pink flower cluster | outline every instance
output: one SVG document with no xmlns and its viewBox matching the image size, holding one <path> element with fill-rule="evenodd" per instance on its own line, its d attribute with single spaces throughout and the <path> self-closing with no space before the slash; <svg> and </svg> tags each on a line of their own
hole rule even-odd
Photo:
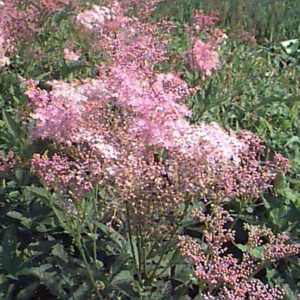
<svg viewBox="0 0 300 300">
<path fill-rule="evenodd" d="M 155 24 L 147 23 L 137 19 L 126 16 L 126 9 L 121 6 L 118 2 L 114 2 L 110 7 L 102 6 L 94 6 L 93 9 L 78 14 L 74 21 L 77 27 L 82 28 L 86 31 L 95 35 L 99 40 L 99 48 L 105 51 L 114 66 L 128 66 L 132 69 L 144 68 L 149 70 L 153 69 L 154 65 L 167 58 L 168 36 L 168 32 L 171 27 L 169 23 Z M 138 5 L 143 5 L 143 1 Z"/>
<path fill-rule="evenodd" d="M 206 14 L 201 10 L 196 10 L 194 13 L 194 22 L 193 27 L 198 31 L 202 31 L 208 27 L 212 26 L 217 22 L 219 21 L 219 18 L 217 13 L 214 13 L 212 12 L 208 14 Z"/>
<path fill-rule="evenodd" d="M 218 70 L 222 67 L 221 66 L 218 54 L 212 47 L 210 44 L 202 42 L 201 40 L 197 39 L 194 43 L 192 49 L 187 52 L 188 57 L 188 61 L 191 68 L 192 69 L 199 72 L 205 76 L 211 76 L 213 72 Z"/>
<path fill-rule="evenodd" d="M 4 35 L 0 27 L 0 69 L 6 65 L 9 64 L 9 58 L 6 56 L 7 50 L 8 47 L 4 37 Z"/>
<path fill-rule="evenodd" d="M 267 299 L 269 300 L 282 299 L 284 295 L 283 291 L 276 287 L 272 288 L 254 277 L 256 274 L 271 262 L 300 253 L 300 244 L 293 243 L 287 236 L 283 235 L 275 236 L 270 230 L 249 225 L 245 227 L 249 233 L 249 237 L 247 247 L 247 252 L 243 254 L 242 261 L 232 255 L 226 245 L 235 242 L 235 233 L 230 226 L 233 220 L 228 211 L 225 211 L 222 204 L 213 204 L 209 209 L 209 213 L 204 210 L 195 210 L 192 214 L 203 226 L 203 233 L 204 243 L 201 243 L 189 237 L 184 236 L 180 237 L 179 247 L 182 255 L 188 257 L 194 265 L 196 277 L 204 284 L 203 293 L 207 299 L 230 299 L 234 300 L 253 299 Z M 253 257 L 250 252 L 260 246 L 263 250 L 261 258 Z"/>
<path fill-rule="evenodd" d="M 80 59 L 81 55 L 72 49 L 67 47 L 67 48 L 64 49 L 64 59 L 67 64 L 70 63 L 77 61 Z"/>
<path fill-rule="evenodd" d="M 67 5 L 75 4 L 77 0 L 38 0 L 33 3 L 28 2 L 26 4 L 19 0 L 4 0 L 0 7 L 0 41 L 3 40 L 3 43 L 0 42 L 0 54 L 1 52 L 1 44 L 5 44 L 5 52 L 11 52 L 16 50 L 16 45 L 21 41 L 25 41 L 41 30 L 40 29 L 47 16 L 62 10 Z"/>
<path fill-rule="evenodd" d="M 7 173 L 11 171 L 20 161 L 20 157 L 16 156 L 14 152 L 10 150 L 7 154 L 3 154 L 5 153 L 2 151 L 0 151 L 0 176 L 3 175 L 7 175 Z"/>
<path fill-rule="evenodd" d="M 159 73 L 154 70 L 154 65 L 167 57 L 167 40 L 157 24 L 149 24 L 136 19 L 127 17 L 123 8 L 115 2 L 111 7 L 97 7 L 79 14 L 75 19 L 76 24 L 96 34 L 99 38 L 99 45 L 108 52 L 111 62 L 99 67 L 99 78 L 68 83 L 61 81 L 49 82 L 53 90 L 48 92 L 37 87 L 37 83 L 31 80 L 23 80 L 28 86 L 27 92 L 36 125 L 31 135 L 33 139 L 51 139 L 62 149 L 67 161 L 75 160 L 70 153 L 84 151 L 89 155 L 76 161 L 77 167 L 84 165 L 82 174 L 97 174 L 97 180 L 90 175 L 83 178 L 90 178 L 92 184 L 104 184 L 103 178 L 113 184 L 118 197 L 133 206 L 140 207 L 136 212 L 159 210 L 163 201 L 166 212 L 179 206 L 188 199 L 194 199 L 201 195 L 205 197 L 219 199 L 226 197 L 256 197 L 267 188 L 280 171 L 286 171 L 286 161 L 278 155 L 275 161 L 260 162 L 260 155 L 263 150 L 262 142 L 250 133 L 226 131 L 214 123 L 203 123 L 191 125 L 187 119 L 192 113 L 184 104 L 184 100 L 195 91 L 174 73 Z M 219 67 L 217 56 L 213 53 L 214 67 L 200 63 L 201 71 L 208 75 Z M 201 55 L 196 51 L 200 60 L 205 51 L 209 52 L 208 46 L 199 41 L 195 45 L 200 47 Z M 42 164 L 35 164 L 35 168 L 44 182 L 51 183 L 43 174 Z M 96 167 L 97 173 L 93 170 L 88 170 L 88 166 Z M 76 183 L 80 190 L 81 180 Z M 53 176 L 60 175 L 55 171 Z M 72 183 L 73 191 L 75 179 Z"/>
<path fill-rule="evenodd" d="M 74 199 L 78 199 L 82 196 L 88 191 L 92 189 L 93 178 L 89 178 L 87 171 L 92 171 L 91 165 L 87 166 L 83 163 L 79 164 L 64 157 L 57 155 L 52 156 L 50 159 L 48 157 L 35 154 L 31 160 L 31 164 L 34 169 L 36 173 L 42 180 L 45 186 L 49 188 L 53 189 L 57 192 L 61 193 L 65 193 Z M 95 168 L 94 171 L 98 171 Z"/>
<path fill-rule="evenodd" d="M 266 148 L 262 141 L 250 132 L 226 130 L 214 122 L 190 124 L 191 111 L 185 104 L 185 100 L 196 91 L 174 72 L 164 73 L 158 72 L 156 66 L 163 61 L 169 59 L 168 52 L 169 33 L 173 25 L 165 22 L 152 24 L 145 22 L 160 0 L 127 0 L 119 2 L 113 1 L 109 6 L 96 6 L 77 15 L 74 19 L 75 26 L 85 34 L 89 34 L 98 40 L 99 51 L 107 55 L 107 62 L 98 68 L 98 78 L 81 80 L 48 82 L 51 91 L 41 89 L 36 81 L 19 78 L 27 87 L 26 94 L 29 99 L 30 116 L 36 121 L 30 136 L 32 140 L 47 140 L 51 142 L 50 150 L 43 154 L 34 154 L 30 162 L 32 169 L 49 192 L 56 193 L 68 212 L 73 213 L 72 207 L 97 185 L 109 196 L 108 206 L 122 216 L 125 207 L 139 223 L 149 240 L 155 234 L 168 234 L 182 213 L 181 207 L 203 200 L 203 210 L 194 210 L 191 215 L 203 228 L 202 243 L 185 236 L 180 238 L 179 246 L 181 254 L 189 258 L 194 266 L 195 274 L 203 287 L 203 299 L 259 299 L 270 300 L 282 298 L 284 293 L 278 288 L 264 284 L 254 276 L 269 263 L 299 253 L 300 245 L 294 243 L 284 234 L 276 236 L 270 230 L 253 226 L 245 226 L 248 233 L 247 249 L 240 260 L 230 253 L 229 245 L 235 243 L 235 233 L 231 226 L 235 220 L 224 208 L 229 198 L 254 198 L 271 186 L 272 182 L 280 173 L 288 171 L 289 161 L 276 152 L 271 159 L 265 158 Z M 23 9 L 19 8 L 20 0 L 5 1 L 0 10 L 0 67 L 4 65 L 6 54 L 13 50 L 16 43 L 38 32 L 46 16 L 60 10 L 63 6 L 76 3 L 72 0 L 39 0 Z M 216 49 L 224 40 L 224 32 L 213 29 L 208 43 L 196 40 L 187 54 L 190 67 L 205 77 L 220 69 L 221 65 Z M 213 25 L 219 18 L 214 14 L 204 15 L 203 11 L 197 11 L 194 16 L 196 34 Z M 11 171 L 19 159 L 10 152 L 6 155 L 0 155 L 0 174 Z M 80 55 L 69 45 L 62 53 L 67 64 L 80 59 Z M 128 13 L 135 6 L 141 18 L 129 17 Z M 263 250 L 260 258 L 251 254 L 258 248 Z"/>
</svg>

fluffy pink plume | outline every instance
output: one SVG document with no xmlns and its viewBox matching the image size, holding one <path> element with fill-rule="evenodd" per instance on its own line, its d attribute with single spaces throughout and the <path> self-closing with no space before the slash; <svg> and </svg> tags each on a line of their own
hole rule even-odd
<svg viewBox="0 0 300 300">
<path fill-rule="evenodd" d="M 167 57 L 167 38 L 157 24 L 150 24 L 126 16 L 124 8 L 115 2 L 111 7 L 96 6 L 91 10 L 80 13 L 75 19 L 76 25 L 94 33 L 99 39 L 99 46 L 108 53 L 111 62 L 99 68 L 99 78 L 67 83 L 60 81 L 49 82 L 53 89 L 49 92 L 40 89 L 33 80 L 25 81 L 28 86 L 27 92 L 36 122 L 32 137 L 53 140 L 64 148 L 86 149 L 92 159 L 92 166 L 97 160 L 106 166 L 101 169 L 104 178 L 109 178 L 114 175 L 113 179 L 119 192 L 128 190 L 127 195 L 135 195 L 138 183 L 147 186 L 155 186 L 156 178 L 167 176 L 170 186 L 165 197 L 178 203 L 184 201 L 186 195 L 210 195 L 213 188 L 215 197 L 237 197 L 242 196 L 257 197 L 281 171 L 286 169 L 288 163 L 282 158 L 275 161 L 259 162 L 259 156 L 263 148 L 261 141 L 249 133 L 226 131 L 214 123 L 203 123 L 192 125 L 187 121 L 192 112 L 184 105 L 184 100 L 194 92 L 183 80 L 173 73 L 162 74 L 154 71 L 154 65 Z M 206 75 L 210 75 L 221 66 L 217 54 L 209 45 L 197 40 L 193 48 L 189 53 L 190 62 L 195 61 L 197 70 Z M 168 160 L 159 162 L 153 161 L 153 174 L 142 179 L 141 173 L 132 167 L 144 169 L 162 148 L 168 152 Z M 132 196 L 134 200 L 153 198 L 151 190 L 143 188 L 145 195 Z M 80 159 L 80 164 L 86 164 L 85 159 Z"/>
<path fill-rule="evenodd" d="M 211 76 L 213 73 L 221 68 L 221 64 L 219 58 L 218 53 L 214 50 L 210 44 L 207 44 L 198 39 L 194 43 L 192 49 L 188 51 L 187 56 L 188 54 L 188 61 L 191 69 L 199 72 L 205 76 Z"/>
<path fill-rule="evenodd" d="M 95 34 L 99 37 L 99 46 L 106 51 L 114 65 L 121 66 L 131 64 L 131 68 L 135 67 L 136 69 L 142 66 L 146 67 L 150 69 L 157 63 L 167 58 L 167 51 L 168 41 L 167 32 L 163 32 L 156 24 L 149 24 L 134 18 L 127 17 L 123 8 L 116 1 L 112 6 L 108 7 L 102 6 L 94 6 L 93 9 L 83 12 L 76 16 L 75 20 L 75 24 L 88 32 Z"/>
</svg>

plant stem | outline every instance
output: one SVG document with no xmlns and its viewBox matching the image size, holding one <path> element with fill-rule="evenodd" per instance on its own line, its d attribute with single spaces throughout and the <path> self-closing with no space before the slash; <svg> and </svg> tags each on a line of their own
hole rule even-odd
<svg viewBox="0 0 300 300">
<path fill-rule="evenodd" d="M 134 248 L 133 242 L 133 238 L 132 231 L 130 223 L 131 217 L 130 213 L 130 209 L 128 203 L 126 203 L 126 216 L 127 222 L 128 236 L 131 249 L 134 265 L 138 273 L 139 282 L 141 283 L 142 282 L 141 277 L 139 271 L 139 269 L 136 254 Z"/>
<path fill-rule="evenodd" d="M 89 264 L 82 246 L 81 239 L 80 231 L 75 230 L 77 231 L 74 234 L 74 230 L 72 230 L 73 227 L 68 225 L 67 223 L 62 221 L 60 216 L 56 208 L 54 203 L 50 200 L 50 205 L 60 223 L 62 227 L 68 233 L 73 237 L 78 248 L 81 256 L 83 260 L 88 273 L 88 275 L 96 293 L 99 300 L 103 300 L 98 290 L 97 285 L 90 268 Z M 69 221 L 72 222 L 72 220 Z"/>
<path fill-rule="evenodd" d="M 138 270 L 141 275 L 142 273 L 142 248 L 141 235 L 142 235 L 141 231 L 141 227 L 140 222 L 135 222 L 136 226 L 137 226 L 136 231 L 137 247 L 138 265 Z"/>
<path fill-rule="evenodd" d="M 80 234 L 79 234 L 76 240 L 77 246 L 79 250 L 85 265 L 87 269 L 88 275 L 94 287 L 94 289 L 96 293 L 99 300 L 102 300 L 102 298 L 97 287 L 97 284 L 89 266 L 89 264 L 83 248 L 82 245 L 81 241 L 81 237 Z"/>
<path fill-rule="evenodd" d="M 188 210 L 189 202 L 186 202 L 184 211 L 180 219 L 177 224 L 174 228 L 172 232 L 171 231 L 171 235 L 167 242 L 165 249 L 166 249 L 160 257 L 158 262 L 155 268 L 149 278 L 151 280 L 153 279 L 156 274 L 157 271 L 161 263 L 169 248 L 171 243 L 172 242 L 174 237 L 177 232 L 178 229 L 181 225 L 181 223 L 184 218 L 185 217 Z"/>
</svg>

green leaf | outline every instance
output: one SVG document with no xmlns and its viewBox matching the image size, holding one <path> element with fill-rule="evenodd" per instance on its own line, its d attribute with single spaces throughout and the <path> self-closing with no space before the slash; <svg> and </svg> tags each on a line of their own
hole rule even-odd
<svg viewBox="0 0 300 300">
<path fill-rule="evenodd" d="M 174 253 L 168 253 L 168 255 L 170 258 L 169 260 L 168 258 L 165 265 L 163 264 L 165 270 L 166 270 L 180 262 L 181 259 L 182 261 L 182 257 L 178 249 L 177 249 L 172 252 Z"/>
<path fill-rule="evenodd" d="M 253 249 L 252 248 L 249 252 L 249 254 L 252 256 L 259 259 L 262 258 L 263 254 L 264 247 L 262 246 L 258 246 L 260 247 L 257 247 Z"/>
<path fill-rule="evenodd" d="M 236 247 L 244 253 L 247 252 L 248 246 L 247 245 L 239 244 L 235 244 Z"/>
<path fill-rule="evenodd" d="M 299 143 L 300 145 L 300 140 L 299 136 L 292 136 L 287 142 L 285 145 L 285 147 L 289 146 L 291 144 L 295 143 Z"/>
<path fill-rule="evenodd" d="M 4 235 L 2 241 L 1 265 L 10 275 L 14 275 L 16 271 L 16 268 L 19 263 L 19 260 L 16 255 L 17 245 L 17 240 L 16 229 L 14 225 L 10 225 L 12 226 L 9 226 Z"/>
<path fill-rule="evenodd" d="M 38 196 L 46 199 L 50 199 L 51 197 L 51 195 L 43 188 L 41 188 L 32 186 L 28 187 L 30 186 L 26 187 L 27 191 L 29 191 Z"/>
<path fill-rule="evenodd" d="M 27 219 L 29 218 L 23 216 L 20 212 L 15 211 L 11 211 L 7 213 L 7 217 L 8 216 L 15 219 L 20 221 L 22 225 L 23 225 L 27 228 L 29 229 L 31 224 L 31 219 Z"/>
<path fill-rule="evenodd" d="M 37 267 L 33 267 L 26 271 L 26 275 L 31 275 L 35 276 L 42 281 L 45 280 L 47 280 L 48 274 L 47 274 L 48 272 L 46 271 L 49 271 L 54 268 L 53 267 L 51 264 L 44 264 Z"/>
<path fill-rule="evenodd" d="M 6 127 L 8 131 L 11 135 L 11 136 L 15 138 L 16 137 L 18 136 L 18 132 L 17 128 L 18 129 L 14 121 L 9 117 L 7 115 L 3 109 L 2 116 L 3 114 L 3 119 Z"/>
<path fill-rule="evenodd" d="M 63 261 L 67 263 L 68 261 L 68 254 L 66 253 L 62 244 L 57 244 L 53 247 L 52 254 L 57 257 L 58 257 L 63 260 Z"/>
<path fill-rule="evenodd" d="M 94 223 L 106 236 L 108 238 L 112 241 L 117 245 L 119 246 L 119 248 L 123 250 L 124 246 L 124 237 L 121 235 L 116 231 L 112 228 L 110 227 L 109 229 L 105 224 L 95 221 L 94 222 Z"/>
<path fill-rule="evenodd" d="M 45 253 L 49 253 L 55 244 L 57 244 L 57 242 L 56 240 L 50 241 L 43 241 L 41 240 L 35 243 L 32 243 L 28 245 L 28 250 L 34 251 L 37 252 Z"/>
<path fill-rule="evenodd" d="M 73 293 L 71 298 L 70 296 L 70 300 L 84 300 L 92 298 L 90 297 L 92 288 L 91 287 L 87 282 L 83 282 Z"/>
<path fill-rule="evenodd" d="M 134 291 L 133 286 L 134 280 L 130 271 L 122 271 L 116 276 L 112 283 L 113 287 L 114 287 L 122 294 L 130 298 L 131 299 L 138 299 L 138 294 Z"/>
</svg>

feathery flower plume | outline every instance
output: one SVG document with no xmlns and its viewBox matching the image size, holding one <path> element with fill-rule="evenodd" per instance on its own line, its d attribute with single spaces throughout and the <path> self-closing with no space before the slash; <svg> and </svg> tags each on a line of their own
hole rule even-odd
<svg viewBox="0 0 300 300">
<path fill-rule="evenodd" d="M 218 52 L 214 51 L 211 45 L 205 43 L 198 39 L 194 43 L 192 49 L 187 52 L 189 65 L 192 70 L 200 72 L 204 76 L 211 76 L 213 73 L 221 68 L 220 59 L 219 61 Z"/>
</svg>

